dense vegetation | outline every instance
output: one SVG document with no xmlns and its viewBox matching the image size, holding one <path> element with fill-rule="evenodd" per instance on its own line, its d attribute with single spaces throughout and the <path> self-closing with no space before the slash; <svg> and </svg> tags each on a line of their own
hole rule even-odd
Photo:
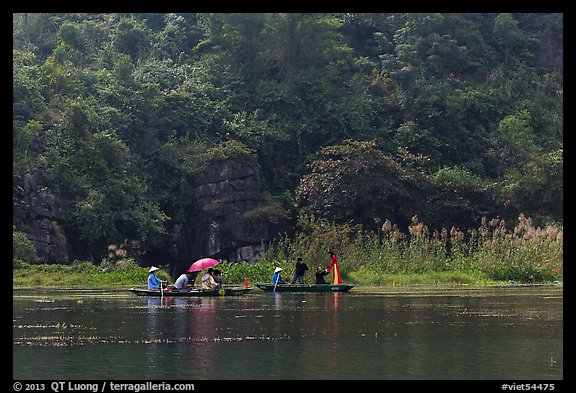
<svg viewBox="0 0 576 393">
<path fill-rule="evenodd" d="M 342 229 L 360 225 L 351 238 L 364 231 L 387 245 L 381 230 L 387 219 L 404 231 L 412 227 L 414 215 L 440 234 L 443 228 L 476 228 L 482 217 L 504 219 L 514 227 L 520 214 L 534 220 L 534 227 L 561 227 L 563 208 L 563 66 L 552 61 L 563 40 L 563 14 L 289 14 L 245 13 L 235 14 L 13 14 L 13 201 L 21 198 L 25 174 L 40 170 L 50 192 L 67 202 L 71 220 L 66 237 L 78 254 L 98 262 L 106 255 L 108 245 L 134 238 L 144 249 L 152 237 L 165 232 L 169 223 L 186 221 L 193 178 L 210 157 L 253 159 L 262 175 L 272 211 L 264 209 L 258 214 L 278 216 L 281 209 L 292 219 L 287 228 L 303 234 L 311 221 L 324 220 Z M 16 259 L 34 262 L 34 254 L 23 236 L 25 222 L 14 228 Z M 469 256 L 469 264 L 479 263 L 476 256 Z M 468 232 L 466 242 L 475 241 Z"/>
<path fill-rule="evenodd" d="M 563 232 L 553 226 L 542 228 L 534 226 L 531 219 L 520 214 L 517 225 L 509 231 L 502 219 L 483 219 L 480 226 L 467 234 L 455 228 L 431 231 L 414 216 L 406 235 L 387 219 L 378 232 L 367 232 L 358 227 L 332 224 L 324 220 L 300 219 L 307 224 L 295 237 L 282 239 L 268 250 L 267 254 L 256 263 L 224 261 L 217 267 L 225 272 L 223 283 L 230 285 L 242 285 L 246 279 L 251 284 L 257 282 L 269 282 L 274 269 L 277 265 L 284 269 L 284 277 L 290 279 L 296 255 L 302 256 L 311 270 L 306 276 L 306 283 L 314 282 L 315 266 L 327 266 L 326 244 L 330 244 L 339 251 L 341 273 L 348 283 L 364 285 L 398 285 L 420 283 L 428 284 L 473 285 L 492 285 L 499 282 L 530 284 L 563 280 Z M 144 285 L 148 274 L 146 268 L 139 267 L 132 258 L 123 258 L 118 261 L 107 260 L 97 267 L 89 262 L 76 262 L 69 266 L 43 265 L 31 265 L 20 262 L 14 272 L 13 285 L 38 286 Z M 176 275 L 170 277 L 168 271 L 162 270 L 158 275 L 172 283 L 177 279 Z"/>
</svg>

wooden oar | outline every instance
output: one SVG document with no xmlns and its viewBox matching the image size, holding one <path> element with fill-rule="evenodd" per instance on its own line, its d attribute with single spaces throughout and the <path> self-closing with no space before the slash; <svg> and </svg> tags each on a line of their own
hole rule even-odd
<svg viewBox="0 0 576 393">
<path fill-rule="evenodd" d="M 277 273 L 277 276 L 273 291 L 274 292 L 278 283 L 279 276 Z"/>
</svg>

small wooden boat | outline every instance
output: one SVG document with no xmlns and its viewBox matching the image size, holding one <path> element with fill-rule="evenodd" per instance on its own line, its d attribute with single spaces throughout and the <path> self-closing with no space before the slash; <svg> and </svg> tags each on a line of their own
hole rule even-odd
<svg viewBox="0 0 576 393">
<path fill-rule="evenodd" d="M 276 285 L 269 283 L 256 283 L 257 287 L 265 291 L 286 292 L 346 292 L 353 288 L 353 286 L 344 284 L 337 285 L 327 284 L 316 284 L 302 285 L 298 284 L 288 285 Z"/>
<path fill-rule="evenodd" d="M 196 288 L 189 290 L 176 290 L 172 289 L 170 290 L 164 289 L 163 291 L 157 290 L 150 290 L 146 288 L 130 288 L 129 290 L 139 296 L 172 296 L 196 297 L 211 296 L 235 296 L 247 293 L 254 289 L 252 287 L 234 286 L 232 287 L 224 287 L 220 289 L 212 290 L 204 290 Z"/>
</svg>

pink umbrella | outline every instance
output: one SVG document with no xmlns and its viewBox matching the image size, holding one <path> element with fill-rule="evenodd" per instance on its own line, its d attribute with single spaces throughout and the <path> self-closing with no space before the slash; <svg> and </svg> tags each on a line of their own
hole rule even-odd
<svg viewBox="0 0 576 393">
<path fill-rule="evenodd" d="M 188 270 L 189 272 L 193 272 L 202 270 L 207 268 L 212 267 L 220 263 L 218 260 L 210 258 L 205 258 L 198 260 L 191 265 Z"/>
</svg>

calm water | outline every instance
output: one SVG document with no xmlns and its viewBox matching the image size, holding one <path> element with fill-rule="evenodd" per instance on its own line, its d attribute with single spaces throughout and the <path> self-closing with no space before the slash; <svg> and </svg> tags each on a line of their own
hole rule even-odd
<svg viewBox="0 0 576 393">
<path fill-rule="evenodd" d="M 36 292 L 28 290 L 13 290 L 13 379 L 147 379 L 188 379 L 193 380 L 238 379 L 266 380 L 271 379 L 391 379 L 463 380 L 496 379 L 563 380 L 563 292 L 559 287 L 518 288 L 483 290 L 416 290 L 385 289 L 363 293 L 355 287 L 350 293 L 308 294 L 266 293 L 256 288 L 252 293 L 239 297 L 201 298 L 154 298 L 138 297 L 128 292 L 87 291 L 81 294 L 66 291 Z"/>
</svg>

